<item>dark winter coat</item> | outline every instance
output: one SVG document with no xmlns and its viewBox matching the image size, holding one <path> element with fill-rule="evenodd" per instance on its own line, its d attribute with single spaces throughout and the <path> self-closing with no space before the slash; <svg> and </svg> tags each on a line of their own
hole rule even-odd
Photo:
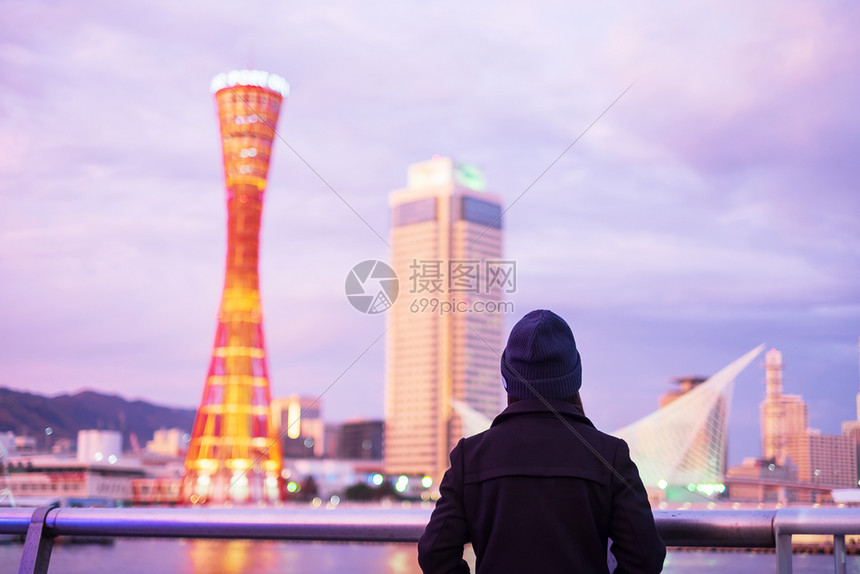
<svg viewBox="0 0 860 574">
<path fill-rule="evenodd" d="M 469 573 L 469 567 L 462 559 L 464 544 L 471 542 L 477 558 L 477 574 L 528 573 L 607 573 L 608 539 L 613 539 L 611 550 L 618 563 L 614 573 L 660 573 L 665 556 L 665 546 L 657 531 L 644 487 L 625 441 L 598 431 L 576 407 L 564 401 L 549 400 L 555 414 L 539 399 L 517 401 L 497 416 L 489 430 L 459 441 L 450 454 L 451 464 L 440 485 L 440 498 L 418 546 L 419 562 L 424 574 Z"/>
</svg>

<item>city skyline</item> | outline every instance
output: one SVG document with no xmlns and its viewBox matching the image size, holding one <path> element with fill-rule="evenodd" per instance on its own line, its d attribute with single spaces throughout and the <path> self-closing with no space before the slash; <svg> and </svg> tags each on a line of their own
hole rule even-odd
<svg viewBox="0 0 860 574">
<path fill-rule="evenodd" d="M 262 228 L 261 291 L 266 306 L 269 367 L 274 395 L 323 394 L 327 419 L 379 418 L 383 411 L 383 345 L 384 318 L 355 312 L 343 294 L 343 280 L 356 262 L 389 257 L 387 192 L 401 185 L 407 165 L 439 153 L 479 166 L 505 203 L 507 257 L 518 262 L 518 290 L 504 332 L 533 307 L 550 307 L 569 320 L 583 354 L 585 410 L 601 428 L 619 428 L 652 411 L 674 375 L 710 375 L 742 352 L 763 342 L 784 352 L 784 389 L 808 400 L 810 425 L 837 434 L 840 421 L 854 419 L 860 315 L 860 246 L 857 150 L 860 42 L 850 28 L 859 8 L 849 3 L 711 3 L 694 8 L 665 3 L 608 7 L 437 3 L 431 6 L 346 5 L 271 7 L 265 19 L 220 5 L 117 7 L 99 2 L 58 8 L 36 3 L 10 6 L 1 24 L 0 123 L 0 295 L 6 303 L 0 322 L 2 385 L 52 394 L 88 387 L 173 405 L 197 406 L 216 318 L 225 254 L 223 187 L 209 80 L 224 68 L 261 68 L 284 76 L 292 86 L 289 121 L 280 126 Z M 737 381 L 730 430 L 730 460 L 759 455 L 759 404 L 765 393 L 764 371 L 751 366 Z M 599 117 L 593 128 L 561 155 Z"/>
</svg>

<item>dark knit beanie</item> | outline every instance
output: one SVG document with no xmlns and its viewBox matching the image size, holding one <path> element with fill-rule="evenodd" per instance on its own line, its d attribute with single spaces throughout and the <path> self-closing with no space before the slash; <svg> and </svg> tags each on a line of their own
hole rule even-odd
<svg viewBox="0 0 860 574">
<path fill-rule="evenodd" d="M 581 386 L 581 361 L 571 329 L 561 317 L 548 310 L 536 310 L 527 314 L 513 327 L 501 360 L 501 371 L 508 395 L 517 399 L 534 398 L 536 393 L 545 398 L 566 399 L 576 394 Z"/>
</svg>

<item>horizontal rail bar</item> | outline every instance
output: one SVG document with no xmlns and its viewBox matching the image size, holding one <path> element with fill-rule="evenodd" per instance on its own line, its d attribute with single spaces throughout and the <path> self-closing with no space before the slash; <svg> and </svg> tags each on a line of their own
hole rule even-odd
<svg viewBox="0 0 860 574">
<path fill-rule="evenodd" d="M 431 509 L 340 508 L 335 510 L 298 508 L 53 508 L 48 511 L 45 523 L 47 534 L 58 535 L 137 537 L 264 539 L 369 542 L 417 542 L 430 516 Z M 860 508 L 784 508 L 776 510 L 697 510 L 655 511 L 654 516 L 660 533 L 668 546 L 708 547 L 775 548 L 778 534 L 860 534 Z M 0 508 L 0 534 L 26 534 L 34 508 Z"/>
<path fill-rule="evenodd" d="M 29 527 L 34 510 L 34 508 L 24 508 L 17 507 L 13 508 L 0 508 L 0 534 L 26 534 Z"/>
<path fill-rule="evenodd" d="M 236 538 L 370 542 L 414 542 L 420 537 L 430 516 L 429 510 L 349 509 L 337 510 L 287 509 L 238 509 L 233 508 L 215 509 L 128 509 L 123 511 L 124 517 L 118 521 L 114 515 L 115 509 L 99 508 L 74 509 L 62 508 L 50 514 L 46 522 L 49 529 L 56 534 L 173 537 L 208 538 Z M 109 524 L 109 531 L 104 527 Z"/>
<path fill-rule="evenodd" d="M 699 547 L 770 548 L 775 548 L 775 536 L 773 522 L 778 510 L 678 510 L 674 511 L 654 511 L 655 519 L 660 534 L 666 544 L 670 546 Z M 858 530 L 860 530 L 860 515 L 858 515 Z"/>
<path fill-rule="evenodd" d="M 841 535 L 850 534 L 860 534 L 860 508 L 785 508 L 778 511 L 774 521 L 775 530 L 779 534 L 837 534 Z"/>
</svg>

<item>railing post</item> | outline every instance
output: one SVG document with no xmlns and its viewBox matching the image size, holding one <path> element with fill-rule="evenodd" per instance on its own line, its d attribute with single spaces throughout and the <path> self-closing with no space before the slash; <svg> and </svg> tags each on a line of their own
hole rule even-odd
<svg viewBox="0 0 860 574">
<path fill-rule="evenodd" d="M 792 574 L 792 534 L 783 534 L 777 527 L 776 538 L 776 547 L 777 569 L 778 574 Z"/>
<path fill-rule="evenodd" d="M 846 574 L 846 557 L 845 536 L 840 534 L 835 534 L 833 542 L 833 550 L 835 569 L 835 574 Z"/>
<path fill-rule="evenodd" d="M 45 522 L 49 511 L 53 510 L 55 506 L 44 506 L 36 508 L 31 516 L 31 520 L 28 529 L 18 570 L 18 574 L 47 574 L 52 549 L 55 537 L 47 531 Z"/>
</svg>

